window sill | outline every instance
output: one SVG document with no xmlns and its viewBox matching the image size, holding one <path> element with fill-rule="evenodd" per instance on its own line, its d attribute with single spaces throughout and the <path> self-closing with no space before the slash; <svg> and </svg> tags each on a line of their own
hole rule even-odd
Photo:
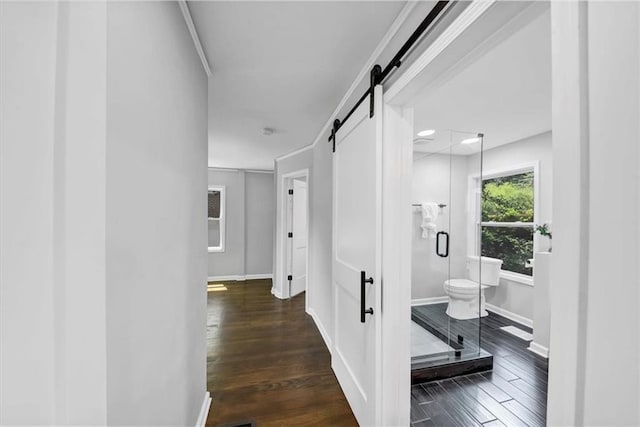
<svg viewBox="0 0 640 427">
<path fill-rule="evenodd" d="M 501 271 L 500 274 L 501 279 L 503 279 L 519 283 L 524 285 L 533 287 L 534 285 L 533 279 L 532 277 L 521 274 L 508 271 Z"/>
<path fill-rule="evenodd" d="M 224 248 L 214 247 L 209 247 L 208 249 L 208 253 L 221 253 L 225 252 Z"/>
</svg>

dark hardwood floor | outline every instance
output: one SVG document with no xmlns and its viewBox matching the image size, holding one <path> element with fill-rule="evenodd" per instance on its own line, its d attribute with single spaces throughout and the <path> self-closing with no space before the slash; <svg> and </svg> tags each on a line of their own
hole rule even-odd
<svg viewBox="0 0 640 427">
<path fill-rule="evenodd" d="M 356 421 L 331 369 L 329 353 L 312 319 L 304 311 L 304 294 L 289 300 L 279 300 L 270 294 L 271 280 L 254 280 L 243 282 L 218 282 L 208 294 L 208 331 L 207 386 L 212 395 L 212 403 L 206 426 L 232 425 L 253 422 L 258 426 L 357 426 Z"/>
<path fill-rule="evenodd" d="M 494 355 L 494 366 L 493 371 L 452 378 L 413 386 L 411 396 L 411 421 L 413 427 L 434 426 L 544 426 L 546 421 L 547 381 L 548 364 L 547 360 L 527 350 L 529 343 L 498 328 L 505 326 L 512 325 L 531 333 L 531 329 L 518 324 L 494 313 L 481 319 L 481 347 Z M 467 323 L 454 321 L 449 323 L 452 333 L 465 335 L 465 340 L 473 336 L 473 327 L 477 331 L 477 321 Z M 442 323 L 446 304 L 436 304 L 424 308 L 421 314 Z"/>
<path fill-rule="evenodd" d="M 356 421 L 330 367 L 330 356 L 313 321 L 304 311 L 304 295 L 283 301 L 271 296 L 271 280 L 216 283 L 208 294 L 208 387 L 213 399 L 206 426 L 211 427 L 253 422 L 258 426 L 357 426 Z M 547 361 L 527 350 L 528 343 L 501 330 L 500 326 L 515 325 L 531 333 L 531 330 L 490 312 L 481 322 L 482 347 L 494 355 L 494 371 L 416 385 L 411 388 L 411 426 L 545 426 L 547 378 Z M 454 331 L 468 334 L 463 325 L 457 324 Z"/>
</svg>

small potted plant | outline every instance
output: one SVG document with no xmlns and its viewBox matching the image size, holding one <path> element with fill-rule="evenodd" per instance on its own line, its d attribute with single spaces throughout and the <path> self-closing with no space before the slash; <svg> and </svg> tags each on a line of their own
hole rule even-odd
<svg viewBox="0 0 640 427">
<path fill-rule="evenodd" d="M 552 250 L 551 244 L 552 234 L 551 229 L 551 225 L 547 223 L 545 223 L 541 225 L 536 225 L 534 229 L 534 232 L 540 233 L 540 235 L 548 237 L 550 241 L 549 244 L 549 252 L 553 251 Z"/>
</svg>

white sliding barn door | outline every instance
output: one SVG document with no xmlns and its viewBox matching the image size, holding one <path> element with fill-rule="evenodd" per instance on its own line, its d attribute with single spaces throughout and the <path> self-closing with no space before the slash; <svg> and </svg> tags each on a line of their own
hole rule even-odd
<svg viewBox="0 0 640 427">
<path fill-rule="evenodd" d="M 380 424 L 381 416 L 380 394 L 381 362 L 381 151 L 382 133 L 382 87 L 378 85 L 375 89 L 375 112 L 373 119 L 369 117 L 370 102 L 364 101 L 336 133 L 333 178 L 333 281 L 334 344 L 332 355 L 332 367 L 360 426 L 371 426 Z M 373 283 L 365 283 L 363 296 L 361 280 L 362 273 L 365 279 L 373 278 Z M 373 312 L 362 315 L 362 301 L 366 310 Z"/>
</svg>

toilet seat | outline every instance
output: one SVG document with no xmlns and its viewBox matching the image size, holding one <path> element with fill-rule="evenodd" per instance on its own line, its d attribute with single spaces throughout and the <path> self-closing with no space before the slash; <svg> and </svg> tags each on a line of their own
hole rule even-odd
<svg viewBox="0 0 640 427">
<path fill-rule="evenodd" d="M 455 290 L 458 290 L 463 293 L 467 291 L 478 291 L 478 282 L 473 281 L 468 279 L 451 279 L 444 282 L 445 288 L 451 288 Z M 492 286 L 483 284 L 480 288 L 484 290 Z"/>
<path fill-rule="evenodd" d="M 445 290 L 453 291 L 454 293 L 463 294 L 477 294 L 479 290 L 478 283 L 468 279 L 451 279 L 444 282 Z"/>
</svg>

